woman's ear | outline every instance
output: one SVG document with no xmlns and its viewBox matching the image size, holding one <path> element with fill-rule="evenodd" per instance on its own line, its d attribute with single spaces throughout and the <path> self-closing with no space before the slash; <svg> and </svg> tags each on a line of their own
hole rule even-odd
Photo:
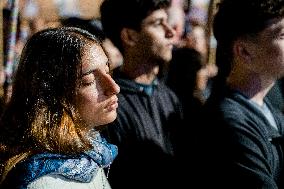
<svg viewBox="0 0 284 189">
<path fill-rule="evenodd" d="M 121 32 L 121 39 L 123 43 L 129 46 L 134 46 L 138 41 L 138 35 L 137 31 L 134 30 L 129 28 L 123 28 Z"/>
</svg>

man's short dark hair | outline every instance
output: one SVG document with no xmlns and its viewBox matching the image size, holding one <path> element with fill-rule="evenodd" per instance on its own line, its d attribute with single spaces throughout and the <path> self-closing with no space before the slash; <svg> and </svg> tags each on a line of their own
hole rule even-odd
<svg viewBox="0 0 284 189">
<path fill-rule="evenodd" d="M 154 11 L 162 8 L 166 8 L 170 6 L 171 0 L 104 0 L 100 8 L 102 25 L 106 35 L 113 43 L 116 46 L 123 52 L 120 36 L 120 33 L 123 28 L 129 28 L 139 30 L 143 20 Z"/>
<path fill-rule="evenodd" d="M 216 63 L 219 68 L 219 74 L 224 74 L 224 78 L 230 73 L 232 61 L 232 48 L 233 42 L 237 39 L 241 37 L 245 37 L 256 36 L 260 32 L 267 27 L 268 21 L 274 18 L 284 18 L 284 0 L 221 0 L 218 6 L 218 11 L 215 16 L 213 24 L 213 32 L 216 39 L 218 43 L 217 48 L 216 59 Z"/>
</svg>

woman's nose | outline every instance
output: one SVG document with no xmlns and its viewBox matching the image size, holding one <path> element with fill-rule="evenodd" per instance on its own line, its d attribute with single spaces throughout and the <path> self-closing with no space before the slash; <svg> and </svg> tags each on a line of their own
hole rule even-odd
<svg viewBox="0 0 284 189">
<path fill-rule="evenodd" d="M 116 83 L 111 76 L 107 74 L 106 76 L 105 95 L 114 95 L 119 93 L 120 92 L 120 88 Z"/>
</svg>

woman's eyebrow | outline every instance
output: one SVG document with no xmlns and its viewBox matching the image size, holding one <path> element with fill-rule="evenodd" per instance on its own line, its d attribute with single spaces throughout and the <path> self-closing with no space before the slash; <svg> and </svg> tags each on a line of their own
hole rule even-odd
<svg viewBox="0 0 284 189">
<path fill-rule="evenodd" d="M 84 73 L 82 73 L 81 77 L 83 77 L 94 72 L 96 69 L 91 69 L 89 70 Z M 106 64 L 108 67 L 109 69 L 110 67 L 110 62 L 109 59 L 106 63 Z"/>
<path fill-rule="evenodd" d="M 82 73 L 82 77 L 89 74 L 93 73 L 95 70 L 96 69 L 92 69 L 84 73 Z"/>
<path fill-rule="evenodd" d="M 109 69 L 110 72 L 110 64 L 111 64 L 109 59 L 106 63 L 106 64 Z"/>
</svg>

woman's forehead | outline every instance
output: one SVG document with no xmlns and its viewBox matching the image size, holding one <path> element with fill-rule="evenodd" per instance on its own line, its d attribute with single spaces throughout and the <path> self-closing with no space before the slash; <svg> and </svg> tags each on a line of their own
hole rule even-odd
<svg viewBox="0 0 284 189">
<path fill-rule="evenodd" d="M 87 70 L 96 69 L 99 67 L 107 65 L 108 59 L 102 47 L 98 44 L 94 43 L 94 44 L 87 47 L 86 48 L 84 51 L 84 53 L 82 61 L 82 70 L 83 72 Z"/>
</svg>

